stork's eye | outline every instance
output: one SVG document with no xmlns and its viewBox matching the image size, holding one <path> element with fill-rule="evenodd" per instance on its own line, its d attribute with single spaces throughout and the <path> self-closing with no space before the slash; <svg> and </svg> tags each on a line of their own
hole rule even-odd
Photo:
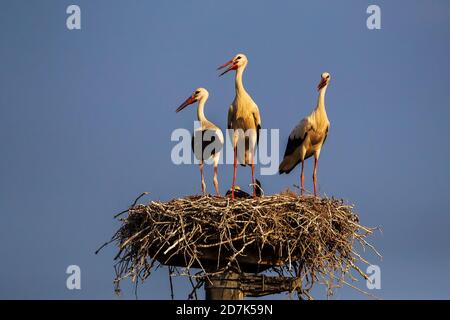
<svg viewBox="0 0 450 320">
<path fill-rule="evenodd" d="M 237 60 L 241 59 L 241 56 L 239 56 L 235 59 Z"/>
<path fill-rule="evenodd" d="M 195 95 L 198 95 L 200 92 L 201 91 L 197 91 L 196 90 Z"/>
<path fill-rule="evenodd" d="M 327 79 L 330 78 L 330 75 L 327 75 L 326 77 Z"/>
</svg>

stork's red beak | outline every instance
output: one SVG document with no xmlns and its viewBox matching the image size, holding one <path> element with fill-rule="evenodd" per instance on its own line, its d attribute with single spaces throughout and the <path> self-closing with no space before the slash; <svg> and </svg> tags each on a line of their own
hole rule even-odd
<svg viewBox="0 0 450 320">
<path fill-rule="evenodd" d="M 193 104 L 196 100 L 193 96 L 191 96 L 187 98 L 176 110 L 177 114 L 179 112 L 189 105 Z"/>
<path fill-rule="evenodd" d="M 217 70 L 220 70 L 230 65 L 232 65 L 218 76 L 221 76 L 228 72 L 232 70 L 236 70 L 238 67 L 236 63 L 232 60 L 231 60 L 226 63 L 220 66 Z"/>
<path fill-rule="evenodd" d="M 327 79 L 325 78 L 321 78 L 321 82 L 318 84 L 317 89 L 320 90 L 324 87 L 325 87 L 327 83 Z"/>
</svg>

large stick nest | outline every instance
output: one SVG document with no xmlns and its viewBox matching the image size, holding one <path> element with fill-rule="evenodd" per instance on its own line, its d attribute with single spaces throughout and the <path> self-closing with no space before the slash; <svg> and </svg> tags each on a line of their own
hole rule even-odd
<svg viewBox="0 0 450 320">
<path fill-rule="evenodd" d="M 332 294 L 334 288 L 347 284 L 347 278 L 357 280 L 352 271 L 356 271 L 362 278 L 368 278 L 358 266 L 362 263 L 369 264 L 355 249 L 357 242 L 362 249 L 368 247 L 378 254 L 365 238 L 376 229 L 362 226 L 357 215 L 353 211 L 353 206 L 332 198 L 301 197 L 289 192 L 253 199 L 241 199 L 234 201 L 226 197 L 196 196 L 176 199 L 166 202 L 152 201 L 147 204 L 133 204 L 125 213 L 129 215 L 121 220 L 123 224 L 111 240 L 118 242 L 119 252 L 116 257 L 116 284 L 118 289 L 121 280 L 129 276 L 133 281 L 144 280 L 150 275 L 152 270 L 161 265 L 169 265 L 169 273 L 188 275 L 195 292 L 209 276 L 219 274 L 228 270 L 257 273 L 264 270 L 276 272 L 279 276 L 300 279 L 301 287 L 293 288 L 301 298 L 312 298 L 310 291 L 314 283 L 319 282 L 326 286 L 328 294 Z M 201 270 L 194 275 L 189 272 L 194 268 Z M 198 280 L 195 285 L 192 279 Z"/>
</svg>

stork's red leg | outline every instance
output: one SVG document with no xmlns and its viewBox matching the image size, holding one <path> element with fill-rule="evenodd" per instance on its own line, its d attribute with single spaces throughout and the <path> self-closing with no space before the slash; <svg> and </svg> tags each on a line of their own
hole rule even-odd
<svg viewBox="0 0 450 320">
<path fill-rule="evenodd" d="M 218 177 L 218 170 L 217 166 L 214 166 L 214 183 L 217 196 L 220 196 L 218 182 L 217 175 Z"/>
<path fill-rule="evenodd" d="M 204 180 L 203 165 L 203 160 L 200 164 L 201 180 L 202 192 L 204 196 L 206 193 L 206 185 Z"/>
<path fill-rule="evenodd" d="M 234 162 L 233 175 L 232 192 L 232 200 L 236 199 L 235 198 L 235 193 L 234 195 L 236 181 L 237 165 L 237 146 L 235 146 L 234 151 Z"/>
<path fill-rule="evenodd" d="M 301 195 L 305 194 L 304 193 L 305 188 L 304 187 L 304 159 L 302 159 L 301 170 Z"/>
<path fill-rule="evenodd" d="M 251 156 L 252 158 L 251 165 L 252 177 L 253 193 L 253 197 L 256 198 L 256 186 L 254 174 L 255 166 L 253 159 L 253 155 Z"/>
<path fill-rule="evenodd" d="M 314 193 L 315 196 L 317 196 L 317 170 L 318 164 L 318 160 L 315 156 L 315 160 L 313 174 Z"/>
</svg>

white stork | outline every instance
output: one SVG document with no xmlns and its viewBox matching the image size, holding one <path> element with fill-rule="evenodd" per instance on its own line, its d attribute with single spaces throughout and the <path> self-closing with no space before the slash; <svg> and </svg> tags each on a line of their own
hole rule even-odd
<svg viewBox="0 0 450 320">
<path fill-rule="evenodd" d="M 259 132 L 261 128 L 261 121 L 258 107 L 244 88 L 242 80 L 243 73 L 248 63 L 247 57 L 243 54 L 237 54 L 234 58 L 218 68 L 219 70 L 229 66 L 220 76 L 232 70 L 236 70 L 235 81 L 235 97 L 229 109 L 227 125 L 228 129 L 233 129 L 234 165 L 232 191 L 232 199 L 234 199 L 234 191 L 236 183 L 237 160 L 238 152 L 238 145 L 245 148 L 244 156 L 242 159 L 242 153 L 239 153 L 239 163 L 244 166 L 251 164 L 252 174 L 253 196 L 256 197 L 256 187 L 254 172 L 254 154 L 256 146 L 259 140 Z"/>
<path fill-rule="evenodd" d="M 204 114 L 204 107 L 209 95 L 208 91 L 203 88 L 197 88 L 176 110 L 177 113 L 186 107 L 198 101 L 197 115 L 200 126 L 195 129 L 192 139 L 192 149 L 196 157 L 200 162 L 201 182 L 203 195 L 206 193 L 206 185 L 204 179 L 203 167 L 204 162 L 212 158 L 214 167 L 214 184 L 217 195 L 220 195 L 219 190 L 217 174 L 218 174 L 218 165 L 220 157 L 220 153 L 223 146 L 224 140 L 223 134 L 219 127 L 215 125 L 207 119 Z"/>
<path fill-rule="evenodd" d="M 330 74 L 326 72 L 321 75 L 321 80 L 318 86 L 319 95 L 317 105 L 314 111 L 308 116 L 300 121 L 298 125 L 294 128 L 290 134 L 285 152 L 284 157 L 279 167 L 279 173 L 290 173 L 300 161 L 302 165 L 301 172 L 301 196 L 304 192 L 304 160 L 312 156 L 315 160 L 313 173 L 314 195 L 317 196 L 317 167 L 321 149 L 326 140 L 330 124 L 325 108 L 325 95 L 330 79 Z"/>
</svg>

